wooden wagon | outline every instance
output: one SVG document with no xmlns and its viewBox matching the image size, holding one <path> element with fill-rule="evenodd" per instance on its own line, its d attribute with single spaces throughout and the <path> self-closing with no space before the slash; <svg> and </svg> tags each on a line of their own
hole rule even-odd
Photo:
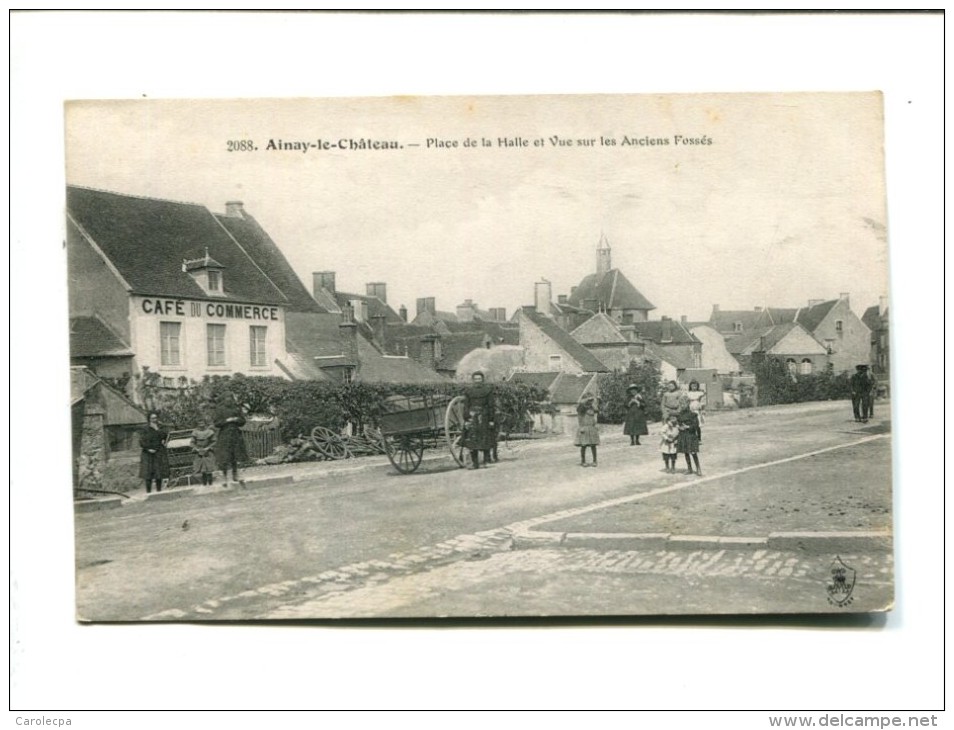
<svg viewBox="0 0 954 730">
<path fill-rule="evenodd" d="M 464 467 L 463 447 L 459 444 L 465 421 L 464 398 L 460 396 L 452 398 L 440 395 L 402 396 L 395 395 L 386 399 L 379 420 L 380 429 L 387 456 L 397 470 L 405 474 L 415 472 L 420 465 L 426 447 L 447 447 L 458 466 Z"/>
</svg>

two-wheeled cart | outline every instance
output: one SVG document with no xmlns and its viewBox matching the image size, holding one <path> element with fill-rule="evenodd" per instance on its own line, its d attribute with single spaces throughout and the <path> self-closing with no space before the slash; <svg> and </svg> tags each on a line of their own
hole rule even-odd
<svg viewBox="0 0 954 730">
<path fill-rule="evenodd" d="M 416 471 L 422 461 L 425 447 L 446 447 L 459 467 L 464 467 L 464 449 L 460 442 L 466 420 L 463 396 L 454 397 L 439 395 L 407 396 L 396 395 L 386 399 L 379 420 L 379 425 L 388 458 L 399 472 L 406 474 Z"/>
</svg>

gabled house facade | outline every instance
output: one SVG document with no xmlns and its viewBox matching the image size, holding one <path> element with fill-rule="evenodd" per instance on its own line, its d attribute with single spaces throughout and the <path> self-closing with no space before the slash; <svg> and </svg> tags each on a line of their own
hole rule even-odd
<svg viewBox="0 0 954 730">
<path fill-rule="evenodd" d="M 792 375 L 808 375 L 823 372 L 829 362 L 828 349 L 797 322 L 784 323 L 727 339 L 726 344 L 727 348 L 743 366 L 745 370 L 751 371 L 753 365 L 760 358 L 770 357 L 778 360 L 784 364 Z"/>
<path fill-rule="evenodd" d="M 519 324 L 519 343 L 525 352 L 525 367 L 528 372 L 590 373 L 609 372 L 609 368 L 550 318 L 539 313 L 532 307 L 522 307 L 517 314 L 517 320 Z"/>
<path fill-rule="evenodd" d="M 277 361 L 287 357 L 284 318 L 294 303 L 271 278 L 253 251 L 245 248 L 222 219 L 242 215 L 241 203 L 228 203 L 226 216 L 216 216 L 202 205 L 119 194 L 75 186 L 67 186 L 67 244 L 73 361 L 101 371 L 108 377 L 133 377 L 147 371 L 159 374 L 169 384 L 206 376 L 238 373 L 283 376 Z"/>
<path fill-rule="evenodd" d="M 592 316 L 571 332 L 571 336 L 579 342 L 612 371 L 625 371 L 633 360 L 640 360 L 645 356 L 646 350 L 645 344 L 626 336 L 614 319 L 602 312 Z"/>
<path fill-rule="evenodd" d="M 881 380 L 889 380 L 890 374 L 890 344 L 889 315 L 887 297 L 880 297 L 879 304 L 868 308 L 862 316 L 862 322 L 871 330 L 871 344 L 870 361 L 873 374 Z"/>
</svg>

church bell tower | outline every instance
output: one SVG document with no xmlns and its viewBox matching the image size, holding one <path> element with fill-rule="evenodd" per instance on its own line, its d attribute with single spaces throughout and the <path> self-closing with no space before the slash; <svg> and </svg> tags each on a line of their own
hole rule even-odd
<svg viewBox="0 0 954 730">
<path fill-rule="evenodd" d="M 612 267 L 611 262 L 611 249 L 605 234 L 601 233 L 601 235 L 596 252 L 597 256 L 597 266 L 596 271 L 598 275 L 603 275 L 610 271 Z"/>
</svg>

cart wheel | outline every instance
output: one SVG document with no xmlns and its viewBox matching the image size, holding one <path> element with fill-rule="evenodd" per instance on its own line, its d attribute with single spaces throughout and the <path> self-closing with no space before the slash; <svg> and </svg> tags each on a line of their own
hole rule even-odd
<svg viewBox="0 0 954 730">
<path fill-rule="evenodd" d="M 452 456 L 459 467 L 465 467 L 464 453 L 465 449 L 460 443 L 463 432 L 463 428 L 465 420 L 465 398 L 461 396 L 455 396 L 448 405 L 445 416 L 445 437 L 448 448 Z"/>
<path fill-rule="evenodd" d="M 421 436 L 407 434 L 405 435 L 393 435 L 385 437 L 385 443 L 389 460 L 399 472 L 406 474 L 416 471 L 422 461 L 425 444 Z"/>
<path fill-rule="evenodd" d="M 313 429 L 311 433 L 311 440 L 316 450 L 328 460 L 337 460 L 350 458 L 352 455 L 345 442 L 340 435 L 326 428 L 318 426 Z"/>
<path fill-rule="evenodd" d="M 368 448 L 375 453 L 382 454 L 387 454 L 387 448 L 384 436 L 379 428 L 372 427 L 367 430 Z"/>
</svg>

